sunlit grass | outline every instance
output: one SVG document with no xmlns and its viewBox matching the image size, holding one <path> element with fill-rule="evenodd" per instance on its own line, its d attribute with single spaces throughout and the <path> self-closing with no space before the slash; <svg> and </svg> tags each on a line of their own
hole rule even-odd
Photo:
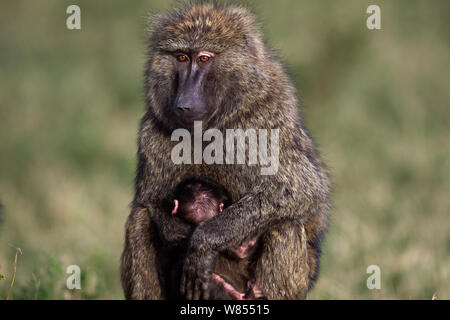
<svg viewBox="0 0 450 320">
<path fill-rule="evenodd" d="M 369 3 L 346 0 L 345 5 L 332 1 L 292 1 L 253 1 L 269 42 L 285 62 L 300 93 L 306 120 L 330 169 L 334 190 L 330 227 L 324 247 L 321 276 L 310 299 L 431 299 L 434 293 L 441 299 L 450 298 L 450 115 L 448 18 L 448 4 L 401 1 L 380 1 L 382 12 L 382 31 L 368 31 L 365 26 L 365 10 Z M 124 224 L 132 198 L 138 123 L 143 111 L 142 77 L 145 58 L 145 14 L 152 10 L 159 11 L 169 7 L 166 1 L 138 1 L 106 4 L 79 0 L 82 11 L 82 31 L 68 31 L 65 27 L 65 9 L 70 1 L 34 2 L 3 2 L 0 7 L 0 201 L 4 206 L 0 238 L 0 273 L 6 277 L 0 284 L 0 299 L 6 297 L 13 274 L 15 252 L 10 243 L 22 249 L 23 255 L 19 256 L 11 299 L 34 299 L 39 282 L 38 299 L 123 299 L 119 276 L 119 262 L 124 236 Z M 80 265 L 82 273 L 82 290 L 66 290 L 66 267 L 73 264 Z M 373 264 L 380 266 L 382 274 L 382 290 L 368 290 L 366 268 Z"/>
</svg>

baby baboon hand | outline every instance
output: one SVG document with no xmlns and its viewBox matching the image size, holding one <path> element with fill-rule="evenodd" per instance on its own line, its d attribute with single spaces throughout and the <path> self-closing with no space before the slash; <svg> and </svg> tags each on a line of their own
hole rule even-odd
<svg viewBox="0 0 450 320">
<path fill-rule="evenodd" d="M 233 300 L 245 300 L 245 293 L 243 293 L 239 292 L 235 287 L 228 282 L 221 276 L 219 274 L 213 273 L 212 276 L 212 281 L 219 287 Z"/>
<path fill-rule="evenodd" d="M 211 279 L 213 269 L 218 253 L 211 250 L 207 251 L 198 251 L 189 251 L 185 261 L 181 278 L 180 292 L 189 300 L 209 300 L 209 283 Z"/>
</svg>

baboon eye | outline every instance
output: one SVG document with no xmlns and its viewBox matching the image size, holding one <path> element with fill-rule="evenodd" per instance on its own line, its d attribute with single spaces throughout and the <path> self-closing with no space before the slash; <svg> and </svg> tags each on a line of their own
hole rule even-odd
<svg viewBox="0 0 450 320">
<path fill-rule="evenodd" d="M 203 63 L 207 62 L 208 60 L 209 62 L 210 57 L 205 55 L 203 55 L 199 57 L 199 61 Z"/>
<path fill-rule="evenodd" d="M 183 54 L 180 54 L 176 56 L 176 57 L 179 62 L 184 62 L 188 61 L 188 57 L 187 56 Z"/>
</svg>

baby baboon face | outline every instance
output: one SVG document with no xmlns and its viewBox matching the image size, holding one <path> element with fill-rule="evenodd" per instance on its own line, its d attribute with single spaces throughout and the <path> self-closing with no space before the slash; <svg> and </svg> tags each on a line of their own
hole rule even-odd
<svg viewBox="0 0 450 320">
<path fill-rule="evenodd" d="M 222 212 L 226 203 L 229 204 L 229 196 L 225 190 L 219 186 L 208 180 L 199 178 L 192 178 L 181 183 L 175 190 L 172 215 L 177 214 L 185 220 L 196 225 L 213 217 Z"/>
</svg>

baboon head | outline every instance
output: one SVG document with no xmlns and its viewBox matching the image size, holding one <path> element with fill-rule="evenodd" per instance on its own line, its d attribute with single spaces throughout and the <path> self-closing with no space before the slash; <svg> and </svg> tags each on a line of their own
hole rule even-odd
<svg viewBox="0 0 450 320">
<path fill-rule="evenodd" d="M 151 31 L 149 51 L 150 55 L 146 71 L 146 94 L 149 110 L 165 126 L 172 129 L 180 127 L 191 129 L 195 120 L 203 121 L 203 127 L 222 124 L 243 106 L 263 97 L 264 92 L 270 83 L 270 77 L 266 71 L 266 56 L 259 30 L 255 25 L 253 17 L 246 9 L 236 6 L 225 6 L 209 3 L 200 3 L 192 5 L 187 5 L 168 14 L 150 16 Z"/>
</svg>

